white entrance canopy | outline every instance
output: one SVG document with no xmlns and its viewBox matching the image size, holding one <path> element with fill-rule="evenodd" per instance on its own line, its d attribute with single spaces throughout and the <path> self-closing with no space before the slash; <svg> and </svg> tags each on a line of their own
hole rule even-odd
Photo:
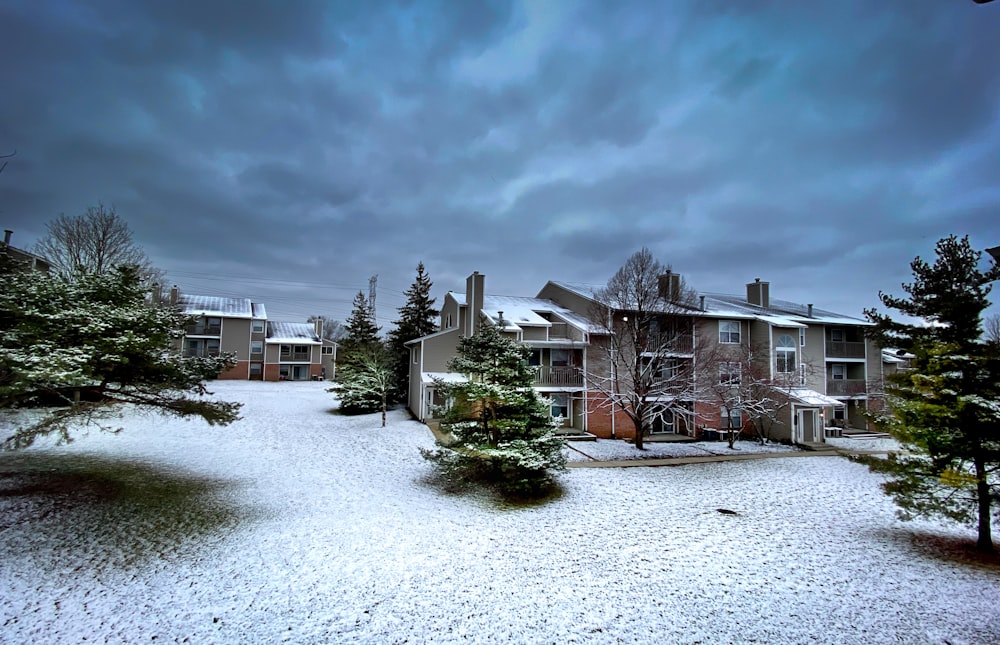
<svg viewBox="0 0 1000 645">
<path fill-rule="evenodd" d="M 787 393 L 796 403 L 813 406 L 828 407 L 845 407 L 845 404 L 841 401 L 807 388 L 791 388 Z"/>
</svg>

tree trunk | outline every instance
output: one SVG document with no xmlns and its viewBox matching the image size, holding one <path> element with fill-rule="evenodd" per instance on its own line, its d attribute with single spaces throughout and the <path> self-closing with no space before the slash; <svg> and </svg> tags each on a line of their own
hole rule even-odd
<svg viewBox="0 0 1000 645">
<path fill-rule="evenodd" d="M 386 427 L 387 417 L 387 397 L 383 393 L 382 399 L 381 422 L 381 427 Z"/>
<path fill-rule="evenodd" d="M 640 419 L 637 421 L 633 421 L 635 428 L 635 439 L 634 444 L 637 450 L 644 450 L 644 430 L 643 423 L 640 416 Z"/>
<path fill-rule="evenodd" d="M 975 455 L 974 462 L 976 471 L 978 508 L 978 533 L 977 550 L 986 553 L 993 553 L 995 549 L 992 539 L 991 530 L 991 495 L 984 458 L 980 455 Z"/>
</svg>

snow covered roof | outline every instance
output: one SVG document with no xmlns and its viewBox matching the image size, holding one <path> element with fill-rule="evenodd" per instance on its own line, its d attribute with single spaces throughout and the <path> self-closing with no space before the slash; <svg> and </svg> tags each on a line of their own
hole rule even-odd
<svg viewBox="0 0 1000 645">
<path fill-rule="evenodd" d="M 311 344 L 322 344 L 321 340 L 315 333 L 315 329 L 313 323 L 273 322 L 268 322 L 268 330 L 266 342 L 271 344 L 280 343 Z"/>
<path fill-rule="evenodd" d="M 799 403 L 808 405 L 840 407 L 844 407 L 844 403 L 838 400 L 811 389 L 805 388 L 791 388 L 788 392 L 790 397 Z"/>
<path fill-rule="evenodd" d="M 266 313 L 263 304 L 253 302 L 247 298 L 194 295 L 190 294 L 178 294 L 177 304 L 184 313 L 210 316 L 240 318 L 266 318 Z"/>
<path fill-rule="evenodd" d="M 464 375 L 459 373 L 445 372 L 421 372 L 421 382 L 424 384 L 431 384 L 438 381 L 450 384 L 461 383 L 467 382 L 468 378 Z"/>
<path fill-rule="evenodd" d="M 564 322 L 582 331 L 593 332 L 598 331 L 587 318 L 561 306 L 550 300 L 531 297 L 492 295 L 485 295 L 481 312 L 497 324 L 501 311 L 505 322 L 504 331 L 516 331 L 523 326 L 549 327 L 555 322 Z M 450 291 L 445 295 L 452 297 L 461 307 L 466 305 L 466 294 Z M 559 320 L 547 320 L 541 313 L 550 314 Z"/>
<path fill-rule="evenodd" d="M 916 357 L 916 356 L 903 350 L 899 350 L 894 348 L 882 348 L 882 361 L 889 363 L 904 364 Z"/>
<path fill-rule="evenodd" d="M 746 318 L 760 319 L 776 326 L 799 327 L 814 324 L 870 325 L 870 323 L 862 319 L 814 307 L 810 310 L 808 305 L 771 298 L 769 306 L 765 308 L 747 302 L 744 297 L 732 295 L 707 293 L 700 295 L 704 297 L 704 310 L 701 314 L 709 317 Z"/>
</svg>

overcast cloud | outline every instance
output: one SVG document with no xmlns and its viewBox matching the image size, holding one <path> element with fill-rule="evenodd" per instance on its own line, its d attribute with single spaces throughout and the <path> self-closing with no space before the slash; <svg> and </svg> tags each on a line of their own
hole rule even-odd
<svg viewBox="0 0 1000 645">
<path fill-rule="evenodd" d="M 873 2 L 555 2 L 355 2 L 236 0 L 0 0 L 0 153 L 18 150 L 0 177 L 0 226 L 14 230 L 13 245 L 29 249 L 56 214 L 79 214 L 99 201 L 115 205 L 153 260 L 187 293 L 244 295 L 264 301 L 274 319 L 302 320 L 312 312 L 347 317 L 353 295 L 379 274 L 379 321 L 388 328 L 420 261 L 426 264 L 439 299 L 475 269 L 485 274 L 489 293 L 532 296 L 550 279 L 601 284 L 642 244 L 701 291 L 739 293 L 755 276 L 771 282 L 772 296 L 857 315 L 876 302 L 879 289 L 899 294 L 914 255 L 932 256 L 934 241 L 950 233 L 969 236 L 978 249 L 1000 244 L 1000 2 L 978 6 L 970 0 Z"/>
</svg>

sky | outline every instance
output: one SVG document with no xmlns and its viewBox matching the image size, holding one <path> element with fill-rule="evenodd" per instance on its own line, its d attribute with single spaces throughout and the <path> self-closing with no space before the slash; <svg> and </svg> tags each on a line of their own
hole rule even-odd
<svg viewBox="0 0 1000 645">
<path fill-rule="evenodd" d="M 771 296 L 858 316 L 877 303 L 879 290 L 900 296 L 914 256 L 932 258 L 935 241 L 949 234 L 966 235 L 979 250 L 1000 244 L 1000 77 L 997 66 L 1000 2 L 978 5 L 969 0 L 794 2 L 790 1 L 510 2 L 358 2 L 235 0 L 0 0 L 0 154 L 16 153 L 0 176 L 0 223 L 16 247 L 29 249 L 58 214 L 76 215 L 97 204 L 113 205 L 166 278 L 189 294 L 249 296 L 266 304 L 271 319 L 297 321 L 315 313 L 346 319 L 354 296 L 378 274 L 378 322 L 388 330 L 421 261 L 425 264 L 439 305 L 446 290 L 464 290 L 466 275 L 479 270 L 490 294 L 534 296 L 549 279 L 602 285 L 630 255 L 645 245 L 698 291 L 739 294 L 756 277 L 771 283 Z"/>
</svg>

